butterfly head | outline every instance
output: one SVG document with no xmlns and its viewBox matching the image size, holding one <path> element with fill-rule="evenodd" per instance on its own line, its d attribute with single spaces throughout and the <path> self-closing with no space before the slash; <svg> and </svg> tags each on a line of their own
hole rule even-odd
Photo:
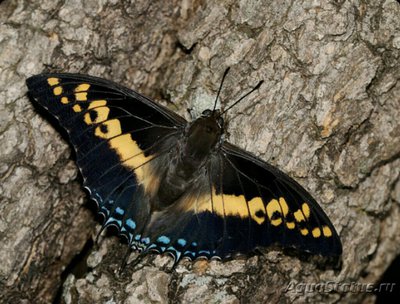
<svg viewBox="0 0 400 304">
<path fill-rule="evenodd" d="M 201 118 L 209 118 L 210 120 L 214 120 L 221 129 L 223 129 L 224 123 L 224 121 L 222 117 L 221 118 L 221 114 L 220 110 L 217 109 L 213 110 L 207 109 L 203 111 L 201 115 Z"/>
<path fill-rule="evenodd" d="M 200 117 L 195 120 L 188 126 L 186 135 L 187 141 L 187 149 L 186 153 L 190 156 L 197 158 L 202 158 L 211 152 L 221 141 L 222 136 L 224 131 L 224 122 L 219 110 L 205 110 Z"/>
</svg>

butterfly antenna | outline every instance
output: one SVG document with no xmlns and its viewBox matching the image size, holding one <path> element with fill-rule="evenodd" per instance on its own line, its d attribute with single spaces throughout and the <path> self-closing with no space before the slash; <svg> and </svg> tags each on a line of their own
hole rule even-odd
<svg viewBox="0 0 400 304">
<path fill-rule="evenodd" d="M 229 110 L 236 105 L 246 97 L 256 90 L 261 86 L 264 81 L 262 79 L 256 86 L 247 93 L 240 98 L 230 106 L 221 113 L 218 115 L 221 116 Z"/>
<path fill-rule="evenodd" d="M 230 67 L 228 67 L 225 71 L 223 75 L 219 89 L 214 103 L 213 112 L 215 111 L 218 99 L 224 82 L 225 78 L 228 73 L 230 69 Z"/>
</svg>

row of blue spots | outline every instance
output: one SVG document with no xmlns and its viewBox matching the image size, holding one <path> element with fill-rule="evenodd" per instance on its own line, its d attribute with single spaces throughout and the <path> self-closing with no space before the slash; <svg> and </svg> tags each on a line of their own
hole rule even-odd
<svg viewBox="0 0 400 304">
<path fill-rule="evenodd" d="M 172 240 L 168 237 L 163 235 L 157 238 L 156 243 L 151 243 L 150 237 L 141 238 L 141 235 L 138 234 L 133 238 L 137 241 L 131 246 L 139 246 L 136 248 L 146 249 L 144 250 L 158 249 L 161 253 L 166 251 L 170 252 L 174 255 L 176 260 L 179 260 L 183 252 L 172 246 L 161 246 L 161 244 L 168 245 Z M 216 250 L 211 251 L 207 250 L 203 250 L 197 251 L 186 250 L 182 255 L 194 258 L 197 256 L 203 256 L 201 255 L 210 256 L 216 254 Z M 176 242 L 180 247 L 184 247 L 187 245 L 187 241 L 183 238 L 179 238 Z M 191 245 L 193 247 L 197 247 L 198 244 L 196 242 L 192 242 Z M 131 226 L 135 226 L 133 220 L 130 224 Z"/>
<path fill-rule="evenodd" d="M 169 238 L 166 236 L 160 236 L 159 238 L 158 236 L 157 242 L 167 245 L 168 244 L 171 242 L 170 238 Z M 185 247 L 187 243 L 188 242 L 184 239 L 181 238 L 177 240 L 177 242 L 181 247 Z M 196 247 L 197 245 L 197 243 L 196 242 L 192 242 L 191 246 Z"/>
</svg>

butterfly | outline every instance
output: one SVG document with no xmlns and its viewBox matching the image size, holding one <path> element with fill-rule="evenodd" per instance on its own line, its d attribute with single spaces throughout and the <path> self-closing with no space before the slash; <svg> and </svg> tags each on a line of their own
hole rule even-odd
<svg viewBox="0 0 400 304">
<path fill-rule="evenodd" d="M 76 74 L 41 74 L 30 77 L 26 80 L 30 97 L 56 119 L 61 127 L 66 130 L 70 142 L 76 153 L 76 161 L 82 175 L 84 186 L 98 206 L 98 211 L 104 218 L 103 228 L 116 226 L 119 234 L 126 237 L 130 249 L 139 251 L 141 255 L 153 252 L 171 254 L 176 263 L 185 258 L 192 260 L 202 257 L 209 259 L 228 259 L 240 254 L 250 254 L 261 248 L 267 248 L 275 245 L 314 255 L 333 257 L 341 257 L 342 247 L 340 239 L 328 217 L 309 193 L 290 177 L 262 160 L 224 140 L 224 121 L 220 109 L 206 110 L 196 119 L 189 122 L 179 115 L 136 92 L 110 81 L 95 77 Z M 222 80 L 217 99 L 222 87 Z"/>
</svg>

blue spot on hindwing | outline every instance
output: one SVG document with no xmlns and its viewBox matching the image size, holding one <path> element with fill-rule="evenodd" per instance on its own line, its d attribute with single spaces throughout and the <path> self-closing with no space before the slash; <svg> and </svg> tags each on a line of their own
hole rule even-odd
<svg viewBox="0 0 400 304">
<path fill-rule="evenodd" d="M 178 239 L 177 242 L 180 246 L 184 247 L 186 244 L 187 243 L 185 239 Z"/>
<path fill-rule="evenodd" d="M 126 222 L 126 224 L 129 228 L 134 229 L 136 228 L 136 224 L 135 223 L 132 219 L 128 219 Z"/>
<path fill-rule="evenodd" d="M 164 244 L 168 244 L 170 243 L 170 239 L 168 237 L 164 236 L 160 236 L 157 240 L 159 242 Z"/>
<path fill-rule="evenodd" d="M 116 213 L 122 215 L 126 212 L 125 211 L 119 207 L 118 206 L 115 210 Z"/>
<path fill-rule="evenodd" d="M 150 242 L 150 240 L 147 236 L 146 238 L 142 238 L 141 241 L 142 243 L 148 245 Z"/>
</svg>

